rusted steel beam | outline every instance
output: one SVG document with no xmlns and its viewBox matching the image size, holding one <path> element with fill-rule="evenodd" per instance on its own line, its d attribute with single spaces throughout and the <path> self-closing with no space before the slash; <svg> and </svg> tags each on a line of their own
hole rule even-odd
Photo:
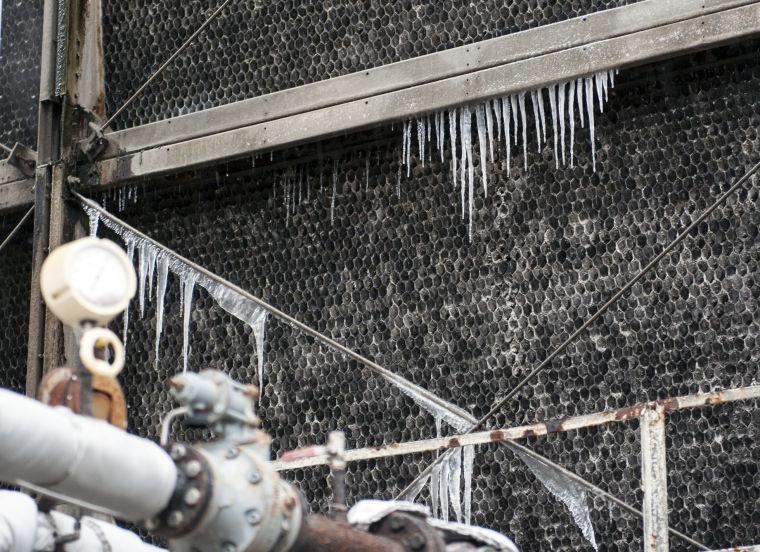
<svg viewBox="0 0 760 552">
<path fill-rule="evenodd" d="M 665 410 L 664 405 L 658 403 L 655 407 L 645 409 L 640 415 L 642 487 L 644 495 L 643 503 L 644 531 L 643 539 L 645 552 L 669 552 L 667 485 L 666 450 L 665 433 Z"/>
<path fill-rule="evenodd" d="M 345 459 L 349 462 L 378 458 L 429 452 L 465 446 L 510 441 L 620 422 L 639 418 L 645 411 L 660 408 L 665 412 L 669 412 L 684 409 L 711 406 L 732 402 L 760 398 L 760 386 L 747 387 L 681 397 L 639 404 L 614 410 L 505 429 L 499 429 L 456 436 L 385 445 L 345 451 Z M 275 463 L 278 470 L 288 470 L 327 464 L 329 460 L 325 454 L 308 458 L 299 458 L 289 462 L 279 461 Z"/>
</svg>

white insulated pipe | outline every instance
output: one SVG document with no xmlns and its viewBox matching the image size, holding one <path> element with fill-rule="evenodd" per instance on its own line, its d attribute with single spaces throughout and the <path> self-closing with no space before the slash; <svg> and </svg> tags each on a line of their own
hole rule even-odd
<svg viewBox="0 0 760 552">
<path fill-rule="evenodd" d="M 75 533 L 75 519 L 60 512 L 51 512 L 49 516 L 38 512 L 36 504 L 32 498 L 22 493 L 6 491 L 0 491 L 0 552 L 38 552 L 54 549 L 56 539 Z M 63 545 L 64 552 L 88 552 L 108 550 L 112 552 L 166 552 L 165 550 L 145 543 L 135 534 L 112 524 L 89 517 L 82 517 L 78 538 Z"/>
<path fill-rule="evenodd" d="M 177 473 L 175 465 L 167 453 L 153 442 L 127 433 L 102 421 L 77 415 L 62 407 L 55 408 L 7 390 L 0 389 L 0 480 L 8 482 L 25 482 L 112 511 L 127 521 L 141 521 L 156 515 L 167 506 L 176 485 Z"/>
</svg>

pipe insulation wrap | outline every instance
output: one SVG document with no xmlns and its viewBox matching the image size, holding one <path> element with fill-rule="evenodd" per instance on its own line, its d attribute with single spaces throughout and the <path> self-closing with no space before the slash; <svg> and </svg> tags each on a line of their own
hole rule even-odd
<svg viewBox="0 0 760 552">
<path fill-rule="evenodd" d="M 32 552 L 35 548 L 35 539 L 38 513 L 36 503 L 32 498 L 22 493 L 7 491 L 0 491 L 0 552 Z"/>
<path fill-rule="evenodd" d="M 167 453 L 153 442 L 129 434 L 102 421 L 77 415 L 64 408 L 52 408 L 37 401 L 6 390 L 0 390 L 0 440 L 3 444 L 0 454 L 0 480 L 11 482 L 24 481 L 88 503 L 109 509 L 128 521 L 140 521 L 160 513 L 168 503 L 174 490 L 177 477 L 176 467 Z"/>
</svg>

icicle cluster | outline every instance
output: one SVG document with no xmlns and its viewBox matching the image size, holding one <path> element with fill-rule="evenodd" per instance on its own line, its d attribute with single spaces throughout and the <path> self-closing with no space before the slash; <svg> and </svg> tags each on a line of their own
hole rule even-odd
<svg viewBox="0 0 760 552">
<path fill-rule="evenodd" d="M 154 346 L 156 367 L 160 358 L 160 341 L 163 330 L 164 304 L 170 273 L 179 280 L 180 286 L 181 309 L 183 316 L 183 340 L 182 353 L 183 370 L 187 371 L 187 363 L 189 351 L 190 324 L 193 295 L 196 284 L 204 288 L 224 311 L 248 325 L 253 330 L 258 364 L 257 368 L 259 385 L 263 393 L 263 374 L 266 324 L 268 319 L 268 312 L 252 301 L 182 262 L 175 253 L 137 235 L 107 218 L 102 218 L 104 224 L 124 240 L 129 258 L 133 261 L 135 250 L 138 254 L 138 304 L 141 318 L 144 317 L 146 301 L 156 301 L 156 332 Z M 83 207 L 90 220 L 90 233 L 95 236 L 101 216 L 97 210 L 85 205 Z M 128 335 L 129 307 L 124 311 L 124 329 L 123 340 L 126 348 Z M 153 294 L 154 284 L 155 275 L 155 295 Z"/>
<path fill-rule="evenodd" d="M 587 128 L 592 154 L 592 169 L 596 171 L 595 108 L 603 113 L 610 89 L 614 87 L 617 70 L 613 70 L 574 80 L 558 83 L 544 89 L 520 93 L 471 106 L 467 106 L 424 116 L 412 121 L 406 121 L 403 127 L 400 165 L 404 167 L 407 178 L 411 173 L 413 142 L 416 142 L 417 162 L 423 166 L 433 158 L 432 148 L 436 147 L 442 164 L 448 154 L 453 183 L 459 188 L 462 218 L 468 220 L 468 235 L 472 238 L 475 167 L 473 160 L 473 117 L 477 138 L 480 175 L 484 196 L 488 195 L 488 162 L 495 163 L 497 152 L 504 152 L 507 175 L 511 175 L 513 148 L 522 145 L 523 167 L 528 169 L 528 116 L 527 97 L 530 96 L 535 132 L 535 146 L 540 153 L 547 144 L 546 96 L 549 106 L 553 138 L 553 149 L 556 168 L 566 165 L 575 166 L 576 117 L 582 127 Z"/>
<path fill-rule="evenodd" d="M 116 202 L 116 207 L 118 212 L 122 212 L 125 210 L 128 203 L 136 204 L 138 197 L 138 191 L 136 186 L 130 186 L 111 190 L 101 194 L 101 203 L 105 209 L 109 201 Z"/>
</svg>

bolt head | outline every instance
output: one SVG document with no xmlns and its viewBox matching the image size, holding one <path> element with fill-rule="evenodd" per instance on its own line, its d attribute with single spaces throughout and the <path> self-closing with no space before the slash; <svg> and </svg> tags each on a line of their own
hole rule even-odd
<svg viewBox="0 0 760 552">
<path fill-rule="evenodd" d="M 261 474 L 258 471 L 255 470 L 251 471 L 248 477 L 248 482 L 252 484 L 257 484 L 261 482 L 262 478 Z"/>
<path fill-rule="evenodd" d="M 200 501 L 202 494 L 198 488 L 192 487 L 187 490 L 184 496 L 184 502 L 189 506 L 193 506 L 197 505 Z"/>
<path fill-rule="evenodd" d="M 198 476 L 202 469 L 201 463 L 197 460 L 191 460 L 185 464 L 184 468 L 184 472 L 186 476 L 190 478 L 194 478 Z"/>
<path fill-rule="evenodd" d="M 239 454 L 239 450 L 235 447 L 231 447 L 226 450 L 225 454 L 225 458 L 228 459 L 236 459 Z"/>
<path fill-rule="evenodd" d="M 254 526 L 260 523 L 262 518 L 261 513 L 257 508 L 251 508 L 245 512 L 245 518 L 248 524 Z"/>
<path fill-rule="evenodd" d="M 184 520 L 184 514 L 180 511 L 173 511 L 168 515 L 167 522 L 168 526 L 172 528 L 176 528 L 180 526 Z"/>
<path fill-rule="evenodd" d="M 170 455 L 172 459 L 176 461 L 184 457 L 187 451 L 185 446 L 181 444 L 176 443 L 171 446 L 170 451 Z"/>
</svg>

